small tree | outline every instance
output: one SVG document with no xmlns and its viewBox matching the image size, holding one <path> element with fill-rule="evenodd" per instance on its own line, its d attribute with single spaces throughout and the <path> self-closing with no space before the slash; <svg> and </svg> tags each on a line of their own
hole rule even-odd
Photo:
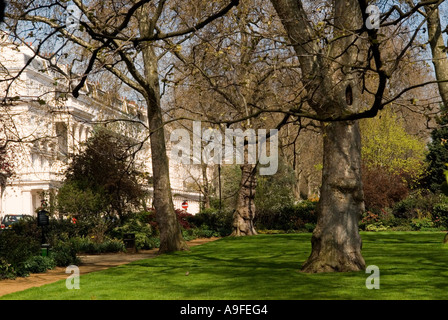
<svg viewBox="0 0 448 320">
<path fill-rule="evenodd" d="M 426 157 L 426 161 L 428 165 L 428 172 L 425 178 L 425 184 L 432 192 L 437 192 L 441 189 L 442 185 L 446 179 L 444 173 L 447 168 L 446 164 L 448 163 L 448 117 L 447 110 L 443 109 L 442 114 L 438 119 L 438 127 L 431 132 L 431 141 L 428 145 L 428 152 Z"/>
<path fill-rule="evenodd" d="M 275 175 L 265 176 L 259 176 L 256 192 L 255 200 L 257 212 L 278 210 L 283 207 L 291 205 L 294 203 L 294 195 L 293 191 L 295 180 L 293 169 L 284 162 L 286 161 L 279 161 L 279 170 Z"/>
<path fill-rule="evenodd" d="M 129 211 L 141 205 L 141 200 L 145 194 L 145 190 L 139 180 L 139 174 L 133 160 L 136 150 L 132 147 L 132 143 L 121 136 L 104 128 L 99 128 L 85 144 L 85 151 L 72 157 L 72 161 L 67 169 L 65 182 L 58 194 L 58 205 L 60 212 L 68 214 L 75 214 L 85 217 L 102 214 L 122 218 Z"/>
<path fill-rule="evenodd" d="M 380 209 L 386 207 L 390 207 L 395 203 L 405 198 L 413 184 L 417 182 L 423 174 L 425 168 L 424 161 L 425 143 L 420 139 L 407 133 L 404 128 L 404 123 L 390 110 L 383 110 L 380 117 L 369 119 L 364 119 L 360 121 L 362 140 L 362 147 L 361 152 L 362 156 L 363 188 L 365 199 L 365 205 L 368 210 Z"/>
</svg>

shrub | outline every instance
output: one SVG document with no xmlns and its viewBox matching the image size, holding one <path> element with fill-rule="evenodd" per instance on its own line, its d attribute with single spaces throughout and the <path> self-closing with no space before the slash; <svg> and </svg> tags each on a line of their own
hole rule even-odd
<svg viewBox="0 0 448 320">
<path fill-rule="evenodd" d="M 416 199 L 411 197 L 407 197 L 409 198 L 404 199 L 393 206 L 393 214 L 398 218 L 410 218 L 416 205 Z"/>
<path fill-rule="evenodd" d="M 155 214 L 152 212 L 148 212 L 144 211 L 142 212 L 136 213 L 129 216 L 122 224 L 122 225 L 115 228 L 113 230 L 110 234 L 111 237 L 123 239 L 125 233 L 131 233 L 135 234 L 135 241 L 137 250 L 144 249 L 152 249 L 154 246 L 153 242 L 150 240 L 153 236 L 157 235 L 158 230 L 157 228 L 157 224 L 155 221 Z"/>
<path fill-rule="evenodd" d="M 97 244 L 99 248 L 98 251 L 101 253 L 115 253 L 127 251 L 124 244 L 122 240 L 116 239 L 107 239 L 107 240 L 99 244 Z"/>
<path fill-rule="evenodd" d="M 364 224 L 370 224 L 378 222 L 380 219 L 380 215 L 369 211 L 367 211 L 364 215 L 362 219 L 361 218 L 361 223 Z"/>
<path fill-rule="evenodd" d="M 0 234 L 0 258 L 12 265 L 13 268 L 17 270 L 19 266 L 32 256 L 40 254 L 40 243 L 34 239 L 24 236 L 16 234 L 13 229 L 5 231 Z"/>
<path fill-rule="evenodd" d="M 191 227 L 188 221 L 193 215 L 186 212 L 186 211 L 178 209 L 176 209 L 175 212 L 176 212 L 177 218 L 182 228 L 188 230 L 186 229 L 190 229 Z"/>
<path fill-rule="evenodd" d="M 308 200 L 302 201 L 296 204 L 284 206 L 276 210 L 264 210 L 256 213 L 255 220 L 256 228 L 261 229 L 280 230 L 289 231 L 302 230 L 309 231 L 313 224 L 317 224 L 316 202 Z"/>
<path fill-rule="evenodd" d="M 75 238 L 72 238 L 68 243 L 74 248 L 77 253 L 97 254 L 106 253 L 112 253 L 121 252 L 125 251 L 125 247 L 123 241 L 116 239 L 107 239 L 101 242 L 92 241 L 94 239 L 87 237 L 79 237 Z"/>
<path fill-rule="evenodd" d="M 41 241 L 42 233 L 40 227 L 37 226 L 37 221 L 35 217 L 27 217 L 27 219 L 21 219 L 13 225 L 12 226 L 12 230 L 8 230 L 13 232 L 17 235 L 19 235 L 29 239 L 33 239 L 31 240 L 39 242 Z"/>
<path fill-rule="evenodd" d="M 388 207 L 392 207 L 396 203 L 406 198 L 409 192 L 408 185 L 403 175 L 395 174 L 388 172 L 387 169 L 379 167 L 375 168 L 370 168 L 364 165 L 362 168 L 363 178 L 363 189 L 365 201 L 365 205 L 368 210 L 375 211 Z"/>
<path fill-rule="evenodd" d="M 68 218 L 58 219 L 54 218 L 50 218 L 50 222 L 48 226 L 46 226 L 44 230 L 46 242 L 52 246 L 54 246 L 61 241 L 67 241 L 70 239 L 80 237 L 86 237 L 94 232 L 92 231 L 98 226 L 86 220 L 78 220 L 73 224 L 72 219 Z M 37 238 L 40 242 L 41 236 L 41 230 L 35 222 L 37 233 L 38 233 Z"/>
<path fill-rule="evenodd" d="M 204 238 L 219 237 L 223 235 L 218 231 L 209 229 L 207 226 L 204 225 L 198 228 L 192 228 L 183 232 L 183 236 L 186 241 L 198 238 Z"/>
<path fill-rule="evenodd" d="M 16 277 L 16 273 L 13 266 L 5 260 L 1 258 L 0 259 L 0 280 L 7 279 L 15 279 Z"/>
<path fill-rule="evenodd" d="M 71 265 L 78 265 L 80 262 L 79 258 L 76 256 L 77 252 L 76 248 L 71 242 L 67 242 L 59 241 L 56 245 L 50 248 L 50 256 L 54 261 L 55 265 L 61 267 L 65 267 Z"/>
<path fill-rule="evenodd" d="M 410 225 L 414 231 L 415 230 L 418 231 L 422 229 L 428 229 L 433 227 L 433 223 L 430 217 L 423 217 L 421 218 L 415 218 L 411 219 Z"/>
<path fill-rule="evenodd" d="M 369 211 L 365 212 L 362 217 L 359 223 L 360 230 L 371 231 L 379 231 L 389 229 L 395 230 L 395 228 L 403 226 L 404 224 L 408 224 L 408 220 L 399 218 L 396 218 L 393 214 L 391 209 L 380 209 L 377 213 Z M 410 226 L 408 229 L 406 230 L 411 230 Z"/>
<path fill-rule="evenodd" d="M 29 258 L 18 267 L 17 271 L 17 275 L 20 276 L 27 276 L 31 273 L 43 273 L 54 268 L 56 265 L 54 259 L 50 257 L 37 256 L 33 256 Z"/>
<path fill-rule="evenodd" d="M 382 222 L 374 222 L 376 223 L 371 223 L 366 225 L 365 230 L 368 231 L 372 231 L 376 232 L 381 231 L 385 231 L 389 229 L 385 226 L 384 226 Z"/>
<path fill-rule="evenodd" d="M 157 241 L 153 240 L 159 238 L 152 237 L 147 234 L 140 233 L 136 233 L 135 236 L 135 243 L 137 250 L 149 250 L 158 247 Z"/>
<path fill-rule="evenodd" d="M 307 232 L 313 232 L 314 228 L 315 230 L 316 224 L 314 223 L 305 223 L 304 227 Z"/>
<path fill-rule="evenodd" d="M 222 211 L 215 209 L 211 208 L 209 209 L 205 209 L 199 213 L 193 216 L 188 217 L 188 221 L 191 225 L 193 227 L 200 230 L 195 231 L 198 237 L 209 237 L 213 234 L 220 236 L 225 236 L 229 235 L 232 231 L 233 217 L 233 211 L 227 210 L 222 210 Z"/>
<path fill-rule="evenodd" d="M 447 106 L 442 106 L 442 116 L 435 119 L 439 125 L 431 133 L 431 140 L 427 146 L 428 151 L 426 155 L 426 162 L 429 167 L 423 180 L 426 187 L 435 192 L 439 192 L 443 184 L 446 180 L 444 173 L 447 168 L 446 164 L 448 161 L 448 150 L 445 143 L 448 136 L 448 127 L 445 125 L 448 123 L 448 119 L 446 111 Z"/>
<path fill-rule="evenodd" d="M 395 217 L 400 218 L 411 219 L 416 218 L 423 212 L 432 212 L 435 205 L 441 202 L 442 200 L 440 196 L 435 194 L 429 194 L 425 195 L 419 194 L 413 194 L 408 197 L 397 203 L 393 207 L 393 213 Z"/>
<path fill-rule="evenodd" d="M 158 233 L 158 225 L 156 217 L 157 213 L 154 209 L 152 209 L 148 211 L 144 211 L 135 215 L 135 213 L 132 218 L 132 219 L 136 219 L 143 223 L 147 224 L 152 228 L 154 233 Z M 177 219 L 179 223 L 183 229 L 187 229 L 191 228 L 190 223 L 190 219 L 193 215 L 188 213 L 184 210 L 180 209 L 175 209 L 175 213 L 177 217 Z"/>
<path fill-rule="evenodd" d="M 433 215 L 434 221 L 444 228 L 448 228 L 448 202 L 442 202 L 434 205 L 433 210 Z"/>
</svg>

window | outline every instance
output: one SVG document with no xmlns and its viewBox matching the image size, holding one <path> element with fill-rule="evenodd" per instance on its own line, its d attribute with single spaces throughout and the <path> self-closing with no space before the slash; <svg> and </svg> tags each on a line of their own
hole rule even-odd
<svg viewBox="0 0 448 320">
<path fill-rule="evenodd" d="M 56 128 L 56 134 L 58 141 L 58 159 L 60 160 L 64 160 L 64 162 L 67 158 L 68 152 L 68 134 L 67 125 L 62 122 L 58 122 L 55 124 Z"/>
</svg>

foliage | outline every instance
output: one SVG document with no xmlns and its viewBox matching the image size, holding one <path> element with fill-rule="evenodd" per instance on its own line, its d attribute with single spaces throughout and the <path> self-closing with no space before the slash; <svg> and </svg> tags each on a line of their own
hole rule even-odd
<svg viewBox="0 0 448 320">
<path fill-rule="evenodd" d="M 409 134 L 405 131 L 403 121 L 398 118 L 390 109 L 385 109 L 378 117 L 365 119 L 361 119 L 362 148 L 361 150 L 363 162 L 368 168 L 385 168 L 388 173 L 394 175 L 405 175 L 416 181 L 424 172 L 425 168 L 423 163 L 425 154 L 425 143 L 417 137 Z"/>
<path fill-rule="evenodd" d="M 399 230 L 405 231 L 406 230 L 411 230 L 408 220 L 395 217 L 391 209 L 387 208 L 386 209 L 382 209 L 377 212 L 368 211 L 363 214 L 361 219 L 359 223 L 360 230 L 371 231 Z"/>
<path fill-rule="evenodd" d="M 257 176 L 257 184 L 255 196 L 255 202 L 257 213 L 266 210 L 273 210 L 286 205 L 293 205 L 294 197 L 293 191 L 295 183 L 295 177 L 292 168 L 279 159 L 279 165 L 277 173 L 273 175 L 261 176 Z"/>
<path fill-rule="evenodd" d="M 380 222 L 375 222 L 377 223 L 374 223 L 366 225 L 365 230 L 368 231 L 372 231 L 374 232 L 385 231 L 389 229 Z"/>
<path fill-rule="evenodd" d="M 15 233 L 14 229 L 3 231 L 0 235 L 0 258 L 12 265 L 13 268 L 17 270 L 24 262 L 34 255 L 40 254 L 40 243 L 36 239 Z"/>
<path fill-rule="evenodd" d="M 69 243 L 74 247 L 77 253 L 93 254 L 110 253 L 124 252 L 125 248 L 124 244 L 121 240 L 115 239 L 107 239 L 101 242 L 95 242 L 92 238 L 86 237 L 79 237 L 70 239 Z"/>
<path fill-rule="evenodd" d="M 53 246 L 59 243 L 60 241 L 65 242 L 72 238 L 81 237 L 88 237 L 92 235 L 96 227 L 97 226 L 89 221 L 82 220 L 75 223 L 71 220 L 71 216 L 66 218 L 60 219 L 51 218 L 49 224 L 46 228 L 45 232 L 46 242 Z"/>
<path fill-rule="evenodd" d="M 255 219 L 255 224 L 257 229 L 266 229 L 290 231 L 295 231 L 303 229 L 308 230 L 313 229 L 313 227 L 317 222 L 316 206 L 317 202 L 308 200 L 307 200 L 296 203 L 297 204 L 286 205 L 280 208 L 272 210 L 265 210 L 261 212 L 257 212 Z"/>
<path fill-rule="evenodd" d="M 137 250 L 144 250 L 159 247 L 160 242 L 158 237 L 159 233 L 158 225 L 156 217 L 156 211 L 152 208 L 151 210 L 128 214 L 121 222 L 119 226 L 115 227 L 109 234 L 111 236 L 117 238 L 122 239 L 126 233 L 133 233 L 135 236 L 135 242 Z M 176 209 L 175 212 L 179 223 L 183 230 L 189 230 L 191 227 L 190 217 L 194 216 L 180 209 Z"/>
<path fill-rule="evenodd" d="M 380 219 L 379 214 L 376 214 L 369 211 L 367 211 L 364 215 L 360 222 L 362 224 L 372 223 L 379 222 Z"/>
<path fill-rule="evenodd" d="M 435 220 L 434 221 L 436 224 L 441 226 L 448 230 L 448 202 L 446 199 L 445 202 L 438 203 L 434 205 L 433 210 L 433 216 Z"/>
<path fill-rule="evenodd" d="M 434 192 L 439 192 L 443 183 L 447 181 L 445 175 L 446 165 L 448 162 L 448 125 L 448 118 L 445 107 L 442 110 L 442 116 L 438 120 L 439 127 L 434 129 L 431 133 L 431 141 L 428 145 L 428 152 L 425 160 L 428 165 L 428 169 L 424 178 L 425 186 Z"/>
<path fill-rule="evenodd" d="M 391 206 L 407 197 L 411 188 L 415 186 L 425 170 L 424 162 L 425 144 L 418 138 L 409 134 L 405 131 L 403 122 L 391 110 L 384 110 L 379 117 L 361 120 L 362 146 L 362 160 L 363 188 L 365 199 L 365 205 L 368 210 L 377 210 Z"/>
<path fill-rule="evenodd" d="M 77 216 L 82 219 L 87 216 L 105 214 L 123 216 L 130 210 L 140 206 L 142 199 L 146 194 L 139 179 L 139 173 L 133 162 L 133 155 L 134 149 L 131 142 L 124 137 L 105 128 L 98 128 L 92 137 L 85 141 L 85 150 L 74 156 L 66 172 L 64 185 L 61 189 L 58 198 L 58 207 L 60 212 Z"/>
<path fill-rule="evenodd" d="M 56 244 L 50 248 L 50 256 L 54 261 L 57 266 L 64 267 L 70 265 L 77 265 L 81 262 L 77 256 L 77 252 L 75 247 L 71 243 L 67 241 L 67 242 L 60 241 Z"/>
<path fill-rule="evenodd" d="M 239 165 L 227 165 L 221 167 L 221 193 L 222 197 L 221 202 L 221 209 L 229 210 L 235 208 L 237 200 L 239 185 L 241 178 L 241 170 Z M 219 198 L 217 199 L 211 199 L 211 206 L 220 209 Z"/>
<path fill-rule="evenodd" d="M 396 203 L 404 199 L 408 196 L 409 192 L 408 184 L 404 176 L 400 174 L 390 174 L 387 169 L 383 167 L 375 167 L 363 165 L 362 170 L 363 189 L 366 209 L 370 210 L 377 211 L 383 208 L 391 207 Z"/>
<path fill-rule="evenodd" d="M 16 277 L 16 273 L 12 265 L 2 258 L 0 258 L 0 280 L 7 279 L 15 279 Z"/>
<path fill-rule="evenodd" d="M 186 230 L 190 229 L 191 227 L 189 220 L 193 215 L 189 213 L 188 214 L 185 210 L 177 209 L 175 210 L 178 220 L 178 221 L 182 228 Z"/>
<path fill-rule="evenodd" d="M 58 195 L 58 207 L 60 212 L 83 217 L 87 217 L 102 212 L 105 207 L 107 207 L 107 198 L 104 191 L 99 187 L 94 191 L 89 188 L 85 188 L 82 182 L 67 180 L 59 190 Z"/>
<path fill-rule="evenodd" d="M 220 237 L 229 235 L 230 232 L 229 232 L 225 234 L 224 235 L 219 232 L 215 230 L 213 230 L 208 227 L 204 225 L 200 227 L 187 230 L 184 230 L 182 233 L 183 238 L 187 241 L 189 241 L 198 238 L 203 238 Z"/>
<path fill-rule="evenodd" d="M 411 219 L 410 226 L 411 224 L 412 229 L 417 231 L 422 230 L 429 229 L 433 227 L 434 226 L 434 222 L 432 221 L 431 217 L 426 216 L 424 217 Z"/>
<path fill-rule="evenodd" d="M 370 231 L 392 230 L 397 231 L 412 231 L 437 230 L 448 229 L 448 197 L 440 194 L 431 194 L 414 193 L 401 201 L 397 202 L 392 208 L 386 208 L 374 211 L 368 211 L 364 213 L 360 221 L 359 226 L 361 230 Z"/>
<path fill-rule="evenodd" d="M 27 276 L 31 273 L 43 273 L 54 268 L 56 264 L 53 258 L 49 257 L 39 256 L 32 256 L 29 258 L 20 265 L 16 272 L 18 276 L 22 277 Z"/>
<path fill-rule="evenodd" d="M 433 212 L 434 207 L 439 203 L 442 203 L 446 201 L 441 195 L 433 194 L 429 194 L 413 193 L 408 197 L 397 203 L 393 206 L 392 211 L 395 217 L 400 218 L 410 219 L 417 218 L 423 213 Z"/>
<path fill-rule="evenodd" d="M 211 208 L 203 210 L 199 213 L 195 215 L 188 218 L 188 221 L 194 229 L 189 235 L 194 235 L 198 237 L 223 236 L 227 236 L 232 232 L 233 216 L 233 210 L 222 210 Z"/>
<path fill-rule="evenodd" d="M 158 232 L 157 228 L 157 224 L 155 221 L 155 216 L 154 212 L 141 211 L 143 212 L 134 213 L 129 215 L 122 221 L 121 225 L 116 227 L 111 231 L 110 235 L 117 238 L 123 239 L 125 233 L 131 233 L 135 234 L 135 241 L 137 250 L 146 249 L 151 249 L 155 247 L 154 242 L 152 238 L 156 237 Z"/>
</svg>

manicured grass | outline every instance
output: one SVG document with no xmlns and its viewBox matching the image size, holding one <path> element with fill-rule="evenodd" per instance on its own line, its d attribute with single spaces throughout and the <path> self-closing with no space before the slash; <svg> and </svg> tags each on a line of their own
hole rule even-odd
<svg viewBox="0 0 448 320">
<path fill-rule="evenodd" d="M 317 274 L 307 274 L 300 272 L 300 267 L 310 253 L 310 234 L 261 235 L 241 238 L 226 238 L 192 248 L 191 251 L 162 255 L 153 259 L 144 260 L 98 272 L 82 275 L 80 279 L 80 289 L 67 290 L 65 286 L 65 280 L 48 285 L 4 296 L 0 299 L 47 299 L 62 300 L 75 299 L 79 300 L 140 299 L 174 300 L 215 299 L 219 300 L 320 299 L 448 299 L 448 246 L 441 245 L 444 233 L 436 232 L 380 232 L 376 233 L 362 233 L 363 243 L 363 254 L 367 265 L 377 265 L 380 271 L 380 289 L 366 289 L 366 280 L 369 275 L 364 272 Z"/>
</svg>

